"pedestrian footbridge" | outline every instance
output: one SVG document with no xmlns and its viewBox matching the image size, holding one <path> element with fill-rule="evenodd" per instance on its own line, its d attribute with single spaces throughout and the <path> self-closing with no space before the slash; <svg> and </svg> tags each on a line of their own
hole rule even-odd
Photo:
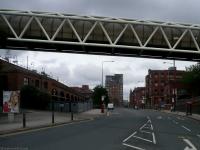
<svg viewBox="0 0 200 150">
<path fill-rule="evenodd" d="M 200 24 L 190 24 L 167 22 L 118 18 L 103 17 L 68 14 L 45 12 L 26 11 L 10 10 L 0 10 L 0 49 L 7 49 L 24 50 L 43 51 L 90 54 L 103 55 L 138 57 L 183 60 L 200 61 Z"/>
</svg>

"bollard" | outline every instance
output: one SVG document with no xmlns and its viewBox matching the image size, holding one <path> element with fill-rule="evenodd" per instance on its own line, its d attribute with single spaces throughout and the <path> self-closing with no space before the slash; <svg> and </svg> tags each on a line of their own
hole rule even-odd
<svg viewBox="0 0 200 150">
<path fill-rule="evenodd" d="M 26 115 L 24 111 L 23 113 L 23 128 L 27 127 L 26 126 Z"/>
<path fill-rule="evenodd" d="M 54 111 L 52 111 L 52 124 L 54 124 Z"/>
<path fill-rule="evenodd" d="M 52 124 L 54 124 L 54 100 L 52 98 Z"/>
<path fill-rule="evenodd" d="M 73 121 L 73 112 L 71 110 L 71 121 Z"/>
<path fill-rule="evenodd" d="M 73 121 L 73 113 L 72 102 L 70 102 L 71 112 L 71 121 Z"/>
</svg>

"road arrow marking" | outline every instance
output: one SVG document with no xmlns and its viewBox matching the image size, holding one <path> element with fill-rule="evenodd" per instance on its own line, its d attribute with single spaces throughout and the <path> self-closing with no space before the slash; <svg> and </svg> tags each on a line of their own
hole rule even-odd
<svg viewBox="0 0 200 150">
<path fill-rule="evenodd" d="M 197 148 L 188 139 L 183 139 L 184 142 L 187 143 L 190 147 L 187 146 L 184 148 L 184 150 L 197 150 Z M 190 148 L 191 147 L 191 148 Z"/>
</svg>

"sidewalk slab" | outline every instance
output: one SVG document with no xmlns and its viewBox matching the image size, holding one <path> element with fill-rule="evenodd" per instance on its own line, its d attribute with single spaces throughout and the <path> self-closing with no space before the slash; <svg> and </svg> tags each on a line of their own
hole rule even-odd
<svg viewBox="0 0 200 150">
<path fill-rule="evenodd" d="M 88 111 L 80 113 L 74 113 L 73 116 L 73 121 L 71 121 L 71 113 L 59 112 L 55 112 L 54 115 L 54 119 L 55 123 L 53 125 L 52 122 L 52 112 L 48 111 L 43 111 L 29 110 L 27 114 L 26 112 L 26 128 L 23 128 L 22 118 L 22 114 L 19 114 L 15 116 L 15 120 L 13 122 L 9 122 L 6 116 L 0 117 L 0 135 L 11 133 L 18 132 L 35 129 L 50 127 L 59 125 L 63 124 L 67 124 L 75 122 L 78 122 L 86 120 L 93 120 L 93 119 L 101 116 L 105 116 L 106 112 L 102 114 L 100 109 L 93 109 Z"/>
</svg>

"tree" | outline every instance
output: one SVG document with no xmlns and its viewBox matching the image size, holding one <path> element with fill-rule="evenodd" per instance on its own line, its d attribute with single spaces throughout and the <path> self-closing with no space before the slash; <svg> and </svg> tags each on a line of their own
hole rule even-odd
<svg viewBox="0 0 200 150">
<path fill-rule="evenodd" d="M 186 68 L 186 72 L 182 79 L 183 83 L 187 85 L 189 92 L 192 92 L 190 93 L 194 96 L 199 96 L 200 94 L 200 63 L 198 63 L 194 65 L 189 66 L 191 67 Z"/>
<path fill-rule="evenodd" d="M 23 86 L 21 90 L 21 95 L 20 93 L 21 97 L 20 102 L 21 108 L 38 109 L 42 110 L 47 108 L 49 103 L 50 103 L 51 99 L 51 95 L 48 93 L 44 91 L 42 91 L 32 86 L 28 85 L 24 86 Z"/>
<path fill-rule="evenodd" d="M 105 96 L 104 100 L 104 104 L 107 105 L 109 103 L 109 99 L 107 90 L 100 85 L 97 85 L 93 90 L 93 92 L 92 97 L 94 106 L 99 107 L 100 107 L 100 106 L 102 102 L 102 96 Z"/>
</svg>

